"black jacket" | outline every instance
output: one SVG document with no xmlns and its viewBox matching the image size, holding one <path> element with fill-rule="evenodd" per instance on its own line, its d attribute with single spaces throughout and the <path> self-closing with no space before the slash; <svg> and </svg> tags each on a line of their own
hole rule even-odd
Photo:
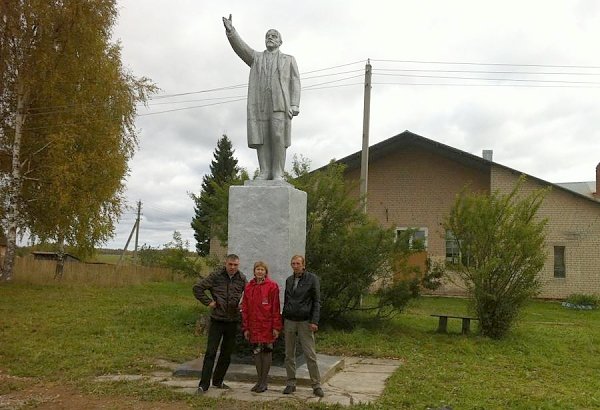
<svg viewBox="0 0 600 410">
<path fill-rule="evenodd" d="M 212 301 L 216 301 L 216 306 L 211 313 L 211 318 L 217 320 L 231 322 L 240 320 L 240 311 L 239 304 L 245 287 L 247 282 L 245 275 L 239 271 L 234 274 L 231 278 L 223 266 L 206 277 L 199 280 L 193 287 L 194 296 L 205 305 L 209 305 Z M 211 298 L 206 295 L 206 291 L 210 292 Z"/>
<path fill-rule="evenodd" d="M 311 272 L 305 271 L 300 279 L 296 289 L 293 289 L 294 283 L 294 274 L 286 279 L 284 303 L 282 316 L 286 319 L 297 321 L 308 321 L 314 324 L 318 324 L 320 316 L 320 285 L 319 278 Z"/>
</svg>

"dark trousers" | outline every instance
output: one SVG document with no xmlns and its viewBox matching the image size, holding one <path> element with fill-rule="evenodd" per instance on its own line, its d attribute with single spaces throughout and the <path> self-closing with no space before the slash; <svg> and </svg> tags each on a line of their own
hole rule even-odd
<svg viewBox="0 0 600 410">
<path fill-rule="evenodd" d="M 201 380 L 200 379 L 199 386 L 206 390 L 209 388 L 211 379 L 213 385 L 220 385 L 223 381 L 231 360 L 231 355 L 234 349 L 235 343 L 235 338 L 237 330 L 237 322 L 230 322 L 218 321 L 211 319 L 209 328 L 206 353 L 204 357 Z M 220 342 L 221 346 L 218 360 L 213 374 L 214 364 Z"/>
</svg>

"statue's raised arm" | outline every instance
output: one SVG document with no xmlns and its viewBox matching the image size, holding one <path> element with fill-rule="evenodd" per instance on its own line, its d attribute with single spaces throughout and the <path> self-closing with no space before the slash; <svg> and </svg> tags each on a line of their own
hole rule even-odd
<svg viewBox="0 0 600 410">
<path fill-rule="evenodd" d="M 233 15 L 229 14 L 229 18 L 224 17 L 222 18 L 225 28 L 227 32 L 231 32 L 233 29 L 232 20 L 232 16 Z"/>
<path fill-rule="evenodd" d="M 232 24 L 232 17 L 230 13 L 229 18 L 223 17 L 223 22 L 229 43 L 235 52 L 250 68 L 247 104 L 247 134 L 249 147 L 257 150 L 260 172 L 257 179 L 270 180 L 283 180 L 286 150 L 291 144 L 291 119 L 299 113 L 300 91 L 300 78 L 298 68 L 294 57 L 280 52 L 279 48 L 282 43 L 281 33 L 273 29 L 268 30 L 265 36 L 266 50 L 260 52 L 253 49 L 243 41 Z"/>
</svg>

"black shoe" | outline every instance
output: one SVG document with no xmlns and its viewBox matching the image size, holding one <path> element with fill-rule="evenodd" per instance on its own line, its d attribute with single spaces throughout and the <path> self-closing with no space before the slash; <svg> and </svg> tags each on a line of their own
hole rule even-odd
<svg viewBox="0 0 600 410">
<path fill-rule="evenodd" d="M 324 393 L 321 387 L 318 387 L 313 389 L 313 394 L 318 397 L 324 397 Z"/>
<path fill-rule="evenodd" d="M 296 391 L 296 386 L 294 386 L 288 385 L 288 387 L 287 385 L 283 391 L 283 394 L 290 394 Z"/>
<path fill-rule="evenodd" d="M 208 389 L 209 388 L 205 388 L 201 386 L 199 386 L 196 392 L 197 395 L 203 395 Z"/>
<path fill-rule="evenodd" d="M 230 387 L 224 383 L 219 383 L 221 384 L 213 384 L 213 388 L 214 387 L 218 389 L 222 389 L 226 390 L 231 388 Z"/>
<path fill-rule="evenodd" d="M 265 385 L 259 385 L 255 391 L 257 393 L 262 393 L 266 391 L 267 390 L 267 386 Z"/>
<path fill-rule="evenodd" d="M 252 392 L 256 392 L 257 390 L 260 386 L 258 383 L 254 385 L 251 389 Z"/>
</svg>

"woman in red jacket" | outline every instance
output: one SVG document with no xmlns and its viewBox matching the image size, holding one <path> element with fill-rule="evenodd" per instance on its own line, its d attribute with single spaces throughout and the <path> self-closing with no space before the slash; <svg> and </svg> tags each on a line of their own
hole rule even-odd
<svg viewBox="0 0 600 410">
<path fill-rule="evenodd" d="M 280 312 L 279 287 L 276 282 L 269 279 L 267 265 L 261 261 L 254 263 L 254 278 L 246 285 L 242 302 L 242 328 L 244 336 L 250 343 L 254 344 L 253 350 L 258 377 L 258 381 L 251 391 L 261 393 L 267 390 L 267 379 L 272 360 L 273 343 L 277 338 L 282 328 L 282 322 Z"/>
</svg>

